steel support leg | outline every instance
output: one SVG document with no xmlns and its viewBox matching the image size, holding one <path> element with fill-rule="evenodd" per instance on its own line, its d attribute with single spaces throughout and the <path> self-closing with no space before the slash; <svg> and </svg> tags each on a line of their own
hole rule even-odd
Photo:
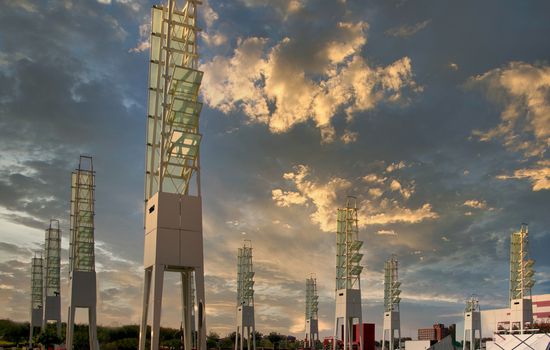
<svg viewBox="0 0 550 350">
<path fill-rule="evenodd" d="M 156 265 L 153 267 L 152 280 L 152 290 L 153 294 L 152 297 L 153 301 L 152 308 L 152 316 L 151 339 L 151 350 L 159 350 L 160 334 L 160 327 L 162 303 L 163 288 L 164 270 L 164 265 Z"/>
<path fill-rule="evenodd" d="M 153 269 L 149 268 L 144 270 L 144 284 L 142 304 L 142 312 L 140 328 L 139 339 L 139 350 L 145 350 L 146 339 L 147 327 L 148 309 L 150 292 L 152 270 Z"/>
</svg>

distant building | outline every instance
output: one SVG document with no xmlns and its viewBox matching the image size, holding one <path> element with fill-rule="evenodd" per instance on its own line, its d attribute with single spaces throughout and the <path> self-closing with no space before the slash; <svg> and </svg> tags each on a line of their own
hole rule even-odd
<svg viewBox="0 0 550 350">
<path fill-rule="evenodd" d="M 432 328 L 426 328 L 418 329 L 418 340 L 440 341 L 449 335 L 453 335 L 454 340 L 454 334 L 456 329 L 455 325 L 452 325 L 448 328 L 445 327 L 444 324 L 434 324 Z"/>
<path fill-rule="evenodd" d="M 498 330 L 510 330 L 510 308 L 501 308 L 503 309 L 481 310 L 482 334 L 492 337 L 493 333 Z M 545 323 L 550 322 L 550 294 L 545 294 L 541 295 L 532 295 L 533 317 L 534 323 Z"/>
</svg>

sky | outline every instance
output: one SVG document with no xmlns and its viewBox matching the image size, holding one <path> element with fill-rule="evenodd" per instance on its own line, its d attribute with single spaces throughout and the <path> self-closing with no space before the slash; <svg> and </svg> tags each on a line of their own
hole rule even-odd
<svg viewBox="0 0 550 350">
<path fill-rule="evenodd" d="M 347 195 L 357 196 L 359 206 L 359 237 L 365 241 L 362 280 L 363 320 L 376 323 L 380 335 L 383 309 L 383 262 L 394 253 L 399 258 L 402 287 L 401 317 L 402 335 L 416 338 L 416 329 L 437 323 L 460 323 L 466 297 L 477 294 L 483 310 L 507 305 L 509 237 L 524 222 L 529 224 L 530 250 L 536 268 L 534 294 L 550 293 L 550 51 L 549 1 L 307 0 L 204 0 L 199 9 L 199 24 L 203 30 L 199 44 L 200 68 L 204 73 L 200 99 L 205 103 L 201 116 L 201 151 L 207 328 L 224 335 L 234 330 L 236 295 L 236 254 L 244 239 L 251 239 L 254 251 L 256 327 L 261 332 L 275 331 L 301 337 L 304 327 L 305 280 L 314 272 L 319 285 L 320 336 L 331 335 L 334 315 L 336 209 L 345 205 Z M 145 0 L 4 0 L 0 2 L 0 288 L 0 318 L 27 321 L 30 302 L 30 257 L 44 245 L 44 230 L 51 218 L 60 219 L 63 232 L 62 295 L 67 295 L 70 172 L 77 167 L 80 154 L 93 155 L 96 174 L 96 267 L 98 279 L 98 322 L 103 325 L 138 324 L 143 276 L 143 194 L 149 22 L 152 2 Z M 167 276 L 162 325 L 178 327 L 180 322 L 177 276 Z M 67 298 L 63 298 L 62 315 L 66 321 Z"/>
</svg>

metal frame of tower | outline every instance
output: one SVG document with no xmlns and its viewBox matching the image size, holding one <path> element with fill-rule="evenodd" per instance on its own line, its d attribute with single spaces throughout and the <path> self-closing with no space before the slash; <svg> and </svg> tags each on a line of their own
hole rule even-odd
<svg viewBox="0 0 550 350">
<path fill-rule="evenodd" d="M 44 303 L 43 294 L 43 263 L 42 252 L 35 252 L 34 256 L 31 261 L 31 298 L 30 321 L 29 347 L 32 349 L 33 337 L 33 332 L 35 327 L 42 327 L 43 321 L 42 322 L 43 314 L 43 301 Z"/>
<path fill-rule="evenodd" d="M 306 303 L 305 314 L 305 341 L 304 348 L 315 348 L 315 344 L 319 341 L 318 322 L 318 301 L 317 282 L 316 278 L 313 274 L 310 278 L 306 279 L 306 298 L 305 305 Z"/>
<path fill-rule="evenodd" d="M 529 255 L 528 232 L 528 225 L 524 223 L 520 226 L 520 231 L 512 233 L 511 237 L 510 248 L 510 307 L 511 311 L 510 330 L 512 332 L 518 331 L 523 335 L 526 323 L 532 325 L 532 311 L 531 290 L 535 283 L 534 277 L 534 260 L 530 259 Z"/>
<path fill-rule="evenodd" d="M 401 344 L 400 321 L 400 288 L 401 284 L 398 280 L 398 261 L 395 255 L 385 261 L 384 268 L 384 316 L 382 338 L 382 349 L 386 348 L 385 347 L 386 333 L 388 336 L 390 350 L 394 350 L 395 332 L 397 330 L 398 347 L 399 349 Z"/>
<path fill-rule="evenodd" d="M 243 246 L 238 249 L 237 296 L 236 325 L 236 329 L 235 350 L 243 350 L 244 339 L 247 339 L 247 349 L 251 350 L 251 339 L 252 341 L 252 349 L 256 350 L 255 328 L 254 309 L 254 275 L 252 259 L 252 246 L 250 240 L 245 240 Z"/>
<path fill-rule="evenodd" d="M 463 349 L 468 350 L 481 349 L 482 332 L 481 327 L 481 314 L 480 309 L 479 302 L 478 298 L 473 294 L 466 302 L 464 313 L 464 326 Z M 479 339 L 479 348 L 476 347 L 476 339 Z M 480 333 L 476 333 L 477 330 Z M 467 348 L 467 343 L 469 345 Z"/>
<path fill-rule="evenodd" d="M 66 350 L 72 350 L 73 346 L 74 326 L 76 308 L 88 308 L 90 350 L 99 350 L 97 335 L 97 307 L 95 260 L 94 220 L 95 214 L 95 175 L 92 157 L 88 156 L 79 156 L 79 167 L 72 173 L 71 180 L 70 234 L 69 294 L 70 298 L 68 312 L 66 339 Z"/>
<path fill-rule="evenodd" d="M 181 274 L 182 288 L 182 314 L 185 348 L 191 350 L 194 326 L 193 307 L 197 305 L 197 350 L 206 350 L 204 271 L 199 146 L 202 136 L 199 132 L 199 120 L 202 104 L 198 99 L 203 74 L 198 68 L 197 36 L 200 30 L 197 26 L 197 6 L 202 3 L 198 0 L 183 0 L 183 4 L 179 7 L 176 0 L 168 0 L 166 5 L 152 7 L 148 90 L 145 187 L 145 214 L 144 285 L 139 344 L 139 350 L 145 349 L 150 293 L 152 302 L 151 350 L 158 350 L 164 273 L 170 271 Z M 194 287 L 196 291 L 197 303 L 192 302 Z"/>
<path fill-rule="evenodd" d="M 43 315 L 42 324 L 42 329 L 45 329 L 48 321 L 53 320 L 57 322 L 57 334 L 61 337 L 61 307 L 60 284 L 60 266 L 61 232 L 58 219 L 51 219 L 48 227 L 45 232 L 45 246 L 44 269 Z"/>
<path fill-rule="evenodd" d="M 363 242 L 358 239 L 357 201 L 355 197 L 349 196 L 345 208 L 339 208 L 337 212 L 337 228 L 336 241 L 337 245 L 336 268 L 336 304 L 334 336 L 335 344 L 337 339 L 341 339 L 343 343 L 343 350 L 352 349 L 352 339 L 353 325 L 357 323 L 359 328 L 359 339 L 360 349 L 362 349 L 364 341 L 363 336 L 361 299 L 360 276 L 363 268 L 360 264 L 363 256 L 360 252 Z"/>
</svg>

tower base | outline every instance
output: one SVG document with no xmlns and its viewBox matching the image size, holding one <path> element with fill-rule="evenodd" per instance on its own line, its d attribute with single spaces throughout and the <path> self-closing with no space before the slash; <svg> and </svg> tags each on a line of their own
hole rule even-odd
<svg viewBox="0 0 550 350">
<path fill-rule="evenodd" d="M 311 318 L 306 320 L 305 338 L 305 342 L 304 347 L 308 347 L 313 348 L 315 344 L 316 341 L 319 341 L 318 326 L 318 319 L 315 319 Z"/>
<path fill-rule="evenodd" d="M 192 349 L 192 332 L 194 328 L 193 305 L 198 305 L 198 331 L 197 350 L 206 350 L 206 336 L 204 304 L 205 297 L 204 282 L 201 197 L 158 192 L 149 199 L 146 204 L 144 260 L 144 283 L 142 311 L 139 340 L 139 350 L 145 350 L 148 314 L 150 296 L 152 300 L 151 350 L 159 350 L 160 327 L 164 276 L 165 272 L 176 272 L 181 274 L 182 286 L 182 307 L 185 350 Z M 193 294 L 192 290 L 193 282 L 196 286 L 196 293 L 197 303 L 192 302 Z"/>
<path fill-rule="evenodd" d="M 88 308 L 89 337 L 89 342 L 90 350 L 99 350 L 99 345 L 97 336 L 96 287 L 96 275 L 95 271 L 74 271 L 71 273 L 70 284 L 70 299 L 68 311 L 66 338 L 66 350 L 73 350 L 75 316 L 77 308 Z"/>
<path fill-rule="evenodd" d="M 527 324 L 531 325 L 533 321 L 532 308 L 532 300 L 527 298 L 522 299 L 517 299 L 511 300 L 510 317 L 510 333 L 519 333 L 523 334 Z"/>
<path fill-rule="evenodd" d="M 56 321 L 57 331 L 57 335 L 61 337 L 61 304 L 59 294 L 54 296 L 46 296 L 45 299 L 43 312 L 42 325 L 42 329 L 46 329 L 48 321 Z"/>
<path fill-rule="evenodd" d="M 399 350 L 401 341 L 400 330 L 400 316 L 398 311 L 386 311 L 384 314 L 383 330 L 382 335 L 382 349 L 386 349 L 385 344 L 386 338 L 389 342 L 388 350 L 395 350 L 394 342 L 396 338 L 396 334 L 397 332 L 398 346 Z"/>
<path fill-rule="evenodd" d="M 362 323 L 361 292 L 359 289 L 341 289 L 336 291 L 335 333 L 334 334 L 335 343 L 336 345 L 336 338 L 342 341 L 344 350 L 353 350 L 353 325 L 358 324 L 359 329 L 358 340 L 360 349 L 363 349 L 364 339 Z"/>
<path fill-rule="evenodd" d="M 247 340 L 247 350 L 256 350 L 255 327 L 254 310 L 254 306 L 239 305 L 237 308 L 237 321 L 235 346 L 235 350 L 243 350 L 244 344 L 243 338 Z"/>
</svg>

